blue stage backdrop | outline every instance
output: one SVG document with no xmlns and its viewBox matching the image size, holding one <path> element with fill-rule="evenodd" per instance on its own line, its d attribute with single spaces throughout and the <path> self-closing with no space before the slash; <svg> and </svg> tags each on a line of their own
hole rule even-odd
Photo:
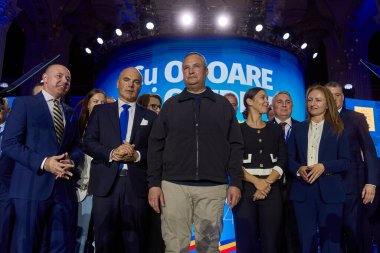
<svg viewBox="0 0 380 253">
<path fill-rule="evenodd" d="M 110 55 L 103 70 L 98 76 L 96 83 L 96 87 L 104 90 L 110 96 L 117 98 L 116 84 L 120 71 L 126 67 L 135 66 L 140 70 L 143 76 L 143 85 L 141 93 L 153 93 L 158 94 L 165 100 L 181 91 L 184 87 L 181 69 L 181 63 L 185 55 L 189 52 L 195 51 L 204 55 L 208 64 L 209 73 L 206 84 L 217 93 L 222 94 L 233 92 L 239 97 L 239 111 L 237 116 L 239 120 L 244 120 L 241 113 L 244 109 L 243 100 L 245 92 L 252 87 L 261 87 L 266 90 L 270 99 L 278 91 L 288 91 L 292 96 L 294 103 L 293 117 L 299 120 L 305 119 L 305 95 L 304 82 L 302 70 L 296 57 L 290 53 L 277 47 L 250 39 L 238 37 L 195 36 L 193 37 L 162 37 L 146 40 L 142 40 L 127 44 Z M 235 248 L 234 234 L 232 213 L 226 204 L 224 218 L 224 228 L 221 240 L 221 252 L 233 252 Z M 194 241 L 191 242 L 190 251 L 194 250 Z"/>
<path fill-rule="evenodd" d="M 216 92 L 223 95 L 228 92 L 234 92 L 239 97 L 239 108 L 238 119 L 243 120 L 241 113 L 244 109 L 243 98 L 245 91 L 253 87 L 261 87 L 266 90 L 270 99 L 278 91 L 287 90 L 292 96 L 295 104 L 293 115 L 296 119 L 301 120 L 305 119 L 305 94 L 303 74 L 297 58 L 289 52 L 271 45 L 246 38 L 236 37 L 193 36 L 195 37 L 162 37 L 146 40 L 140 40 L 126 45 L 110 55 L 104 68 L 96 80 L 96 87 L 104 90 L 110 96 L 117 98 L 116 82 L 120 71 L 126 67 L 133 66 L 137 67 L 143 75 L 143 85 L 141 93 L 152 93 L 159 94 L 164 100 L 180 92 L 184 87 L 181 69 L 181 63 L 186 53 L 195 51 L 204 55 L 208 63 L 209 73 L 206 84 Z"/>
</svg>

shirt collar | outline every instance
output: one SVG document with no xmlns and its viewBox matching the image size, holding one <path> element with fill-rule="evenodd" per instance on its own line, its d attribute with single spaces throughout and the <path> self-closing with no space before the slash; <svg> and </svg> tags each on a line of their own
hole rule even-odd
<svg viewBox="0 0 380 253">
<path fill-rule="evenodd" d="M 44 97 L 45 101 L 49 102 L 54 100 L 55 98 L 46 91 L 43 89 L 42 88 L 42 93 Z M 56 99 L 61 102 L 61 98 Z"/>
<path fill-rule="evenodd" d="M 136 105 L 136 102 L 128 103 L 123 102 L 121 99 L 118 99 L 118 107 L 119 109 L 123 107 L 122 106 L 125 104 L 127 104 L 131 107 L 129 108 L 133 108 L 134 109 Z"/>
<path fill-rule="evenodd" d="M 312 126 L 314 127 L 318 127 L 322 125 L 323 125 L 325 120 L 323 120 L 317 123 L 312 121 L 311 119 L 310 121 Z"/>
<path fill-rule="evenodd" d="M 202 94 L 202 98 L 208 98 L 213 101 L 215 102 L 216 100 L 216 96 L 214 92 L 208 87 L 206 87 L 206 89 Z M 191 92 L 188 92 L 186 88 L 178 95 L 178 97 L 180 102 L 185 101 L 190 99 L 194 99 L 193 95 L 192 97 L 190 93 Z"/>
<path fill-rule="evenodd" d="M 290 126 L 292 126 L 291 117 L 290 117 L 284 121 L 282 121 L 276 117 L 275 116 L 275 120 L 277 124 L 282 123 L 280 122 L 285 122 Z"/>
</svg>

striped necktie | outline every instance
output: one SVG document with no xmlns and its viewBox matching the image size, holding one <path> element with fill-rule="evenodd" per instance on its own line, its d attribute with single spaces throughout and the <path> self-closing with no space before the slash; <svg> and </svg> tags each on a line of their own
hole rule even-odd
<svg viewBox="0 0 380 253">
<path fill-rule="evenodd" d="M 61 110 L 59 106 L 60 101 L 56 99 L 54 99 L 53 102 L 54 106 L 53 107 L 53 113 L 54 125 L 56 133 L 58 143 L 60 144 L 62 139 L 64 129 L 64 125 L 63 118 Z"/>
</svg>

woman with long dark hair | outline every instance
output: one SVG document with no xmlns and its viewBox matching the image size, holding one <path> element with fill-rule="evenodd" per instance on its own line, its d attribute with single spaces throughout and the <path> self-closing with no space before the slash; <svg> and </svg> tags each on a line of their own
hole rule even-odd
<svg viewBox="0 0 380 253">
<path fill-rule="evenodd" d="M 289 171 L 294 178 L 290 191 L 290 199 L 294 207 L 302 253 L 316 252 L 319 232 L 320 244 L 322 253 L 334 253 L 341 252 L 340 244 L 341 238 L 343 204 L 345 196 L 342 183 L 342 174 L 349 166 L 349 153 L 348 140 L 345 134 L 343 124 L 338 114 L 336 105 L 330 91 L 321 85 L 309 87 L 306 94 L 307 120 L 294 126 L 288 141 L 288 149 Z"/>
<path fill-rule="evenodd" d="M 264 89 L 260 88 L 252 88 L 247 91 L 244 97 L 244 104 L 246 108 L 242 115 L 248 120 L 240 124 L 244 142 L 244 158 L 243 165 L 244 177 L 242 193 L 242 197 L 238 204 L 233 210 L 237 252 L 251 252 L 274 253 L 279 252 L 278 245 L 282 211 L 281 183 L 279 180 L 282 176 L 287 163 L 287 152 L 283 132 L 279 125 L 272 124 L 268 124 L 262 120 L 262 115 L 268 113 L 268 97 Z M 259 251 L 259 243 L 262 247 Z M 261 243 L 258 242 L 260 238 Z"/>
<path fill-rule="evenodd" d="M 92 158 L 85 154 L 83 159 L 79 165 L 78 168 L 81 172 L 80 180 L 77 183 L 78 187 L 76 193 L 77 191 L 78 205 L 78 224 L 76 236 L 77 236 L 77 240 L 76 253 L 82 253 L 85 251 L 91 215 L 92 207 L 92 196 L 88 194 L 87 190 L 89 181 L 90 173 L 91 162 Z M 85 97 L 80 103 L 82 106 L 79 119 L 80 129 L 80 137 L 82 138 L 84 134 L 87 123 L 90 115 L 94 107 L 98 104 L 104 104 L 106 100 L 105 92 L 99 89 L 92 89 Z"/>
</svg>

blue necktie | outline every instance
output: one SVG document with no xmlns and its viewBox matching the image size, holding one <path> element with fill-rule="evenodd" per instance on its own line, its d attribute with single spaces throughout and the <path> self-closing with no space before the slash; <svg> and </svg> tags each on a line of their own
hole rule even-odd
<svg viewBox="0 0 380 253">
<path fill-rule="evenodd" d="M 121 107 L 123 107 L 123 111 L 121 112 L 119 121 L 120 125 L 120 133 L 121 143 L 123 143 L 126 141 L 126 137 L 128 125 L 129 117 L 129 113 L 128 108 L 129 110 L 130 106 L 131 105 L 125 104 Z M 122 169 L 123 165 L 123 163 L 120 163 L 118 172 L 119 171 Z"/>
</svg>

